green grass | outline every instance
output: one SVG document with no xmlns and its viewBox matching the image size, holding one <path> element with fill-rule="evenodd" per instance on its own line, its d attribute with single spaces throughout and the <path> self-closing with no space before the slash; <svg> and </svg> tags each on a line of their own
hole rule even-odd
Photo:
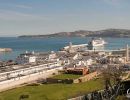
<svg viewBox="0 0 130 100">
<path fill-rule="evenodd" d="M 121 75 L 123 76 L 127 76 L 129 74 L 125 72 Z"/>
<path fill-rule="evenodd" d="M 128 77 L 130 80 L 130 73 Z"/>
<path fill-rule="evenodd" d="M 82 75 L 69 74 L 59 74 L 61 75 L 57 75 L 52 78 L 59 79 L 75 79 L 81 77 Z"/>
<path fill-rule="evenodd" d="M 29 95 L 29 98 L 27 99 L 23 99 L 26 100 L 66 100 L 66 99 L 71 97 L 73 96 L 80 95 L 84 93 L 86 93 L 103 88 L 102 81 L 101 79 L 94 79 L 96 80 L 92 80 L 88 82 L 76 84 L 47 84 L 36 86 L 26 86 L 10 90 L 0 93 L 0 100 L 19 100 L 20 95 Z"/>
<path fill-rule="evenodd" d="M 125 97 L 127 96 L 121 95 L 123 96 L 119 96 L 115 99 L 118 100 L 129 100 Z"/>
</svg>

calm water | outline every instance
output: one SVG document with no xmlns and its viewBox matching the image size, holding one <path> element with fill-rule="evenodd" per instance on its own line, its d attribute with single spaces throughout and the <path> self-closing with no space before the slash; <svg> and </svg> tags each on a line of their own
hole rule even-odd
<svg viewBox="0 0 130 100">
<path fill-rule="evenodd" d="M 13 50 L 13 52 L 9 53 L 1 53 L 0 56 L 0 60 L 4 60 L 15 59 L 20 53 L 24 53 L 26 51 L 37 51 L 35 52 L 42 51 L 56 51 L 65 46 L 68 45 L 69 42 L 73 42 L 71 43 L 76 44 L 86 43 L 92 39 L 90 38 L 83 38 L 79 37 L 67 38 L 42 38 L 38 39 L 26 38 L 22 39 L 24 38 L 18 38 L 12 37 L 14 38 L 0 38 L 0 47 L 3 48 L 12 48 Z M 126 44 L 129 44 L 130 46 L 130 38 L 104 38 L 105 41 L 109 43 L 105 46 L 105 49 L 116 49 L 125 47 Z"/>
</svg>

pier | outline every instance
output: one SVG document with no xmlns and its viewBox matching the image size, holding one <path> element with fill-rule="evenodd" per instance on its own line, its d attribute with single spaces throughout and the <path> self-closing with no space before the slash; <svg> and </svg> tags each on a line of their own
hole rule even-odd
<svg viewBox="0 0 130 100">
<path fill-rule="evenodd" d="M 0 48 L 0 52 L 11 52 L 13 50 L 10 48 Z"/>
</svg>

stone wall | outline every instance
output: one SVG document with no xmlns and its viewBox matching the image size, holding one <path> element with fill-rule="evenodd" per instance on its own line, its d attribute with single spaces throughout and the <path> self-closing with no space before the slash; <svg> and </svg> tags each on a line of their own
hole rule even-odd
<svg viewBox="0 0 130 100">
<path fill-rule="evenodd" d="M 74 84 L 75 83 L 85 82 L 90 80 L 98 76 L 100 73 L 96 71 L 97 72 L 93 72 L 91 73 L 86 75 L 74 80 Z"/>
<path fill-rule="evenodd" d="M 0 83 L 0 92 L 3 91 L 17 87 L 22 84 L 28 83 L 34 81 L 35 81 L 42 78 L 43 79 L 45 79 L 49 77 L 53 76 L 53 73 L 58 73 L 58 69 L 61 69 L 59 68 L 55 69 L 57 68 L 53 69 L 41 72 L 28 75 L 15 78 L 13 78 L 8 80 L 2 81 Z"/>
</svg>

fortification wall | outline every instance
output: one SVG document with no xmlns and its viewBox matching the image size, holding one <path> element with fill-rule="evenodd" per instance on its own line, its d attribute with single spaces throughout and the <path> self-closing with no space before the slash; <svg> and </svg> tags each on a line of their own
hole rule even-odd
<svg viewBox="0 0 130 100">
<path fill-rule="evenodd" d="M 1 81 L 0 84 L 0 92 L 10 89 L 17 87 L 22 84 L 28 83 L 42 78 L 45 79 L 52 76 L 54 72 L 55 73 L 58 73 L 58 69 L 53 69 L 45 71 L 32 74 L 28 75 L 15 78 L 9 79 L 10 80 Z"/>
</svg>

